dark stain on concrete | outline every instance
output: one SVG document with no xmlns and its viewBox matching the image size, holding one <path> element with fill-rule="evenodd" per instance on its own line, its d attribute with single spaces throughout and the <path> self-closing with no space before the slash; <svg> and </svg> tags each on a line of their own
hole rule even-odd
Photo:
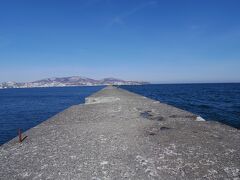
<svg viewBox="0 0 240 180">
<path fill-rule="evenodd" d="M 157 115 L 154 114 L 150 111 L 143 111 L 145 112 L 141 112 L 140 115 L 142 117 L 150 120 L 163 121 L 165 120 L 164 117 Z"/>
<path fill-rule="evenodd" d="M 198 117 L 196 115 L 172 115 L 168 117 L 171 118 L 183 118 L 192 119 L 194 120 Z"/>
<path fill-rule="evenodd" d="M 161 130 L 169 130 L 173 128 L 166 127 L 164 126 L 159 129 Z"/>
</svg>

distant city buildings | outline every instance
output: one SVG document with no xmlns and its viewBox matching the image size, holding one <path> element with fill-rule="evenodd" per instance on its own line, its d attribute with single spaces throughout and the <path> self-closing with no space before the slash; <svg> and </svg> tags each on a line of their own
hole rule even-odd
<svg viewBox="0 0 240 180">
<path fill-rule="evenodd" d="M 53 78 L 49 78 L 36 81 L 32 82 L 21 83 L 13 82 L 12 81 L 0 83 L 0 89 L 13 88 L 25 88 L 44 87 L 57 87 L 76 86 L 89 86 L 108 85 L 137 85 L 150 84 L 147 82 L 131 81 L 127 81 L 119 79 L 113 78 L 105 78 L 101 80 L 94 80 L 94 79 L 77 76 L 73 76 L 71 77 Z"/>
</svg>

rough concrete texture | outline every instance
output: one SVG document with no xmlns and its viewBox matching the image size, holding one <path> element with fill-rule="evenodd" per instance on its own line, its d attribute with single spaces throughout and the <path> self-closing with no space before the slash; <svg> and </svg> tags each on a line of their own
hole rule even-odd
<svg viewBox="0 0 240 180">
<path fill-rule="evenodd" d="M 17 138 L 16 138 L 0 147 L 0 179 L 119 179 L 164 179 L 168 180 L 175 179 L 240 179 L 240 132 L 236 129 L 230 127 L 216 122 L 196 121 L 197 117 L 193 114 L 121 89 L 112 87 L 108 87 L 86 99 L 86 104 L 82 105 L 73 106 L 35 127 L 24 133 L 28 136 L 20 145 Z"/>
</svg>

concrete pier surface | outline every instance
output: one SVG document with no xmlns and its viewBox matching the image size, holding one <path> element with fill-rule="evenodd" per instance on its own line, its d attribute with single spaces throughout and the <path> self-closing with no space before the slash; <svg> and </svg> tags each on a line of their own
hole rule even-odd
<svg viewBox="0 0 240 180">
<path fill-rule="evenodd" d="M 193 114 L 176 108 L 127 91 L 119 88 L 111 87 L 106 88 L 87 98 L 85 104 L 73 106 L 58 114 L 24 133 L 27 137 L 22 143 L 18 143 L 18 137 L 0 147 L 0 179 L 105 179 L 225 179 L 240 179 L 240 133 L 237 129 L 215 122 L 198 121 L 199 119 Z"/>
</svg>

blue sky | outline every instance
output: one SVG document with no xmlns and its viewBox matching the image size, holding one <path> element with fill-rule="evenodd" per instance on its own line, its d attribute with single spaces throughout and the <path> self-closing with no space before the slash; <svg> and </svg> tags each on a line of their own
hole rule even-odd
<svg viewBox="0 0 240 180">
<path fill-rule="evenodd" d="M 29 81 L 49 77 L 57 77 L 77 75 L 100 79 L 104 77 L 114 77 L 131 80 L 143 80 L 158 83 L 205 82 L 240 82 L 240 0 L 234 0 L 33 0 L 6 0 L 0 2 L 0 81 Z"/>
</svg>

